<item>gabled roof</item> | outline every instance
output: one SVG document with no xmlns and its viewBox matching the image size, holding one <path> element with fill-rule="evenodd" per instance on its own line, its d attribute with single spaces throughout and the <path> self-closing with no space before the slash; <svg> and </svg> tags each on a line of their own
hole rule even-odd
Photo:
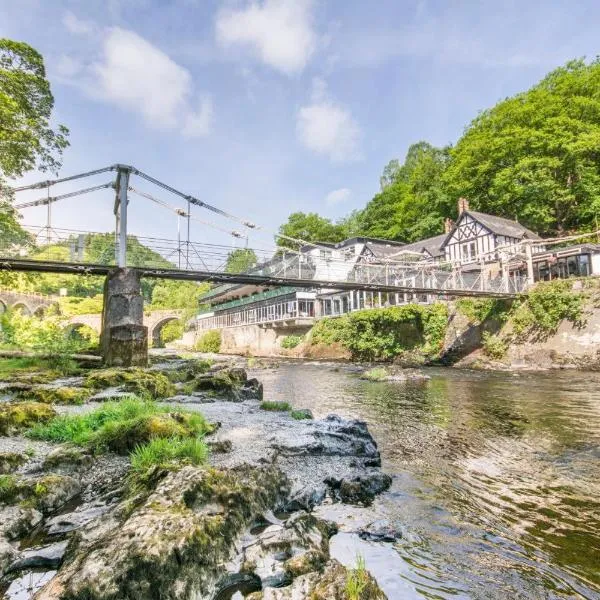
<svg viewBox="0 0 600 600">
<path fill-rule="evenodd" d="M 465 211 L 461 214 L 451 232 L 447 235 L 445 240 L 442 245 L 443 248 L 457 229 L 465 215 L 469 215 L 494 234 L 520 239 L 531 239 L 540 240 L 541 238 L 535 233 L 522 225 L 516 221 L 484 213 L 469 210 Z"/>
<path fill-rule="evenodd" d="M 397 256 L 406 253 L 416 253 L 420 254 L 427 253 L 434 258 L 445 255 L 442 249 L 442 243 L 447 239 L 447 234 L 442 234 L 437 236 L 436 236 L 408 244 L 404 246 L 399 250 L 396 250 L 395 255 Z"/>
</svg>

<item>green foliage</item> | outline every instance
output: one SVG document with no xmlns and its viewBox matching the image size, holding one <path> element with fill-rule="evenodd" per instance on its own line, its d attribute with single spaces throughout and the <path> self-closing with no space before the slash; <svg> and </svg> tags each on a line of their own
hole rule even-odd
<svg viewBox="0 0 600 600">
<path fill-rule="evenodd" d="M 57 388 L 43 387 L 37 387 L 30 390 L 22 391 L 17 394 L 17 398 L 50 404 L 77 405 L 81 405 L 88 399 L 91 394 L 90 390 L 79 388 L 61 387 Z"/>
<path fill-rule="evenodd" d="M 365 600 L 364 595 L 370 583 L 370 578 L 366 569 L 366 565 L 364 559 L 361 555 L 358 555 L 356 561 L 356 565 L 354 569 L 348 570 L 345 588 L 346 600 Z"/>
<path fill-rule="evenodd" d="M 297 410 L 291 410 L 290 412 L 290 416 L 295 420 L 309 420 L 313 419 L 313 417 L 311 411 L 307 409 L 301 409 Z"/>
<path fill-rule="evenodd" d="M 336 318 L 325 318 L 317 322 L 312 331 L 311 344 L 324 344 L 339 343 L 351 352 L 353 358 L 360 360 L 389 360 L 408 351 L 416 352 L 427 358 L 435 358 L 441 350 L 447 327 L 447 307 L 442 304 L 424 305 L 408 304 L 410 305 L 359 311 Z"/>
<path fill-rule="evenodd" d="M 493 335 L 488 332 L 484 332 L 482 339 L 482 345 L 484 353 L 491 358 L 499 360 L 505 356 L 508 350 L 508 343 L 498 335 Z"/>
<path fill-rule="evenodd" d="M 584 313 L 585 295 L 572 291 L 573 282 L 568 280 L 557 280 L 557 281 L 538 283 L 516 306 L 511 319 L 514 333 L 518 336 L 524 336 L 531 333 L 536 333 L 542 335 L 548 335 L 554 333 L 562 321 L 566 320 L 577 326 L 581 326 Z"/>
<path fill-rule="evenodd" d="M 177 319 L 169 322 L 164 325 L 160 333 L 161 341 L 164 344 L 177 340 L 181 339 L 184 333 L 184 324 L 183 320 Z"/>
<path fill-rule="evenodd" d="M 206 293 L 210 288 L 210 284 L 206 283 L 199 284 L 195 282 L 176 281 L 168 280 L 157 280 L 154 285 L 152 291 L 152 299 L 149 307 L 150 310 L 163 309 L 179 309 L 184 311 L 182 319 L 186 320 L 196 314 L 198 310 L 200 297 Z"/>
<path fill-rule="evenodd" d="M 45 383 L 64 374 L 73 375 L 77 374 L 79 370 L 75 363 L 71 363 L 73 369 L 66 372 L 55 370 L 56 361 L 51 359 L 36 358 L 6 358 L 0 359 L 0 381 L 10 380 L 27 375 L 28 382 Z"/>
<path fill-rule="evenodd" d="M 468 318 L 470 323 L 474 325 L 478 325 L 489 319 L 495 319 L 501 323 L 505 322 L 508 317 L 512 302 L 507 300 L 488 298 L 460 298 L 455 304 L 458 311 Z"/>
<path fill-rule="evenodd" d="M 89 297 L 60 297 L 58 301 L 59 305 L 60 314 L 64 316 L 73 316 L 77 315 L 102 313 L 103 307 L 103 295 L 99 294 Z"/>
<path fill-rule="evenodd" d="M 91 412 L 80 414 L 70 414 L 58 416 L 47 423 L 35 426 L 27 433 L 31 438 L 63 443 L 68 442 L 81 446 L 89 447 L 99 452 L 109 450 L 126 455 L 139 446 L 157 438 L 196 438 L 210 432 L 212 428 L 199 413 L 159 405 L 154 402 L 131 398 L 116 402 L 107 402 Z"/>
<path fill-rule="evenodd" d="M 379 367 L 368 370 L 361 375 L 361 379 L 366 379 L 375 382 L 384 381 L 389 375 L 388 371 L 385 368 Z"/>
<path fill-rule="evenodd" d="M 600 208 L 600 164 L 598 160 L 598 145 L 600 138 L 600 59 L 587 64 L 582 60 L 572 61 L 548 74 L 542 81 L 529 90 L 499 103 L 476 117 L 451 152 L 452 159 L 444 178 L 449 193 L 455 197 L 464 195 L 470 199 L 473 208 L 512 218 L 518 215 L 520 222 L 543 234 L 555 234 L 570 230 L 584 230 L 594 227 Z"/>
<path fill-rule="evenodd" d="M 10 504 L 19 493 L 19 488 L 16 477 L 14 475 L 7 474 L 3 475 L 0 475 L 0 503 L 5 504 Z"/>
<path fill-rule="evenodd" d="M 292 349 L 297 347 L 303 341 L 304 337 L 300 335 L 288 335 L 283 338 L 281 342 L 281 347 L 285 349 Z"/>
<path fill-rule="evenodd" d="M 67 136 L 69 131 L 62 125 L 57 127 L 56 131 L 51 128 L 50 122 L 54 101 L 46 75 L 43 58 L 37 51 L 27 44 L 6 39 L 0 39 L 0 171 L 8 177 L 22 176 L 25 172 L 37 167 L 41 170 L 49 169 L 56 172 L 60 166 L 60 158 L 64 149 L 68 146 Z"/>
<path fill-rule="evenodd" d="M 280 401 L 264 401 L 260 403 L 260 408 L 267 411 L 284 412 L 291 411 L 292 407 L 288 402 Z"/>
<path fill-rule="evenodd" d="M 95 371 L 90 373 L 86 378 L 84 384 L 86 387 L 94 389 L 104 389 L 110 387 L 121 387 L 126 391 L 142 397 L 151 399 L 171 397 L 175 392 L 175 388 L 168 378 L 162 372 L 133 368 L 128 369 L 110 368 Z"/>
<path fill-rule="evenodd" d="M 246 272 L 257 265 L 258 260 L 254 250 L 247 248 L 239 248 L 231 251 L 228 255 L 225 268 L 225 272 L 230 273 L 242 273 Z"/>
<path fill-rule="evenodd" d="M 206 444 L 201 438 L 154 438 L 144 445 L 137 446 L 131 454 L 131 461 L 132 471 L 136 474 L 144 474 L 152 467 L 164 468 L 168 469 L 180 464 L 188 464 L 197 465 L 205 463 L 208 455 L 208 449 Z"/>
<path fill-rule="evenodd" d="M 212 353 L 219 353 L 221 346 L 221 332 L 218 330 L 211 330 L 202 335 L 195 343 L 194 349 L 199 352 Z"/>
<path fill-rule="evenodd" d="M 309 242 L 339 242 L 346 238 L 347 232 L 343 224 L 335 224 L 329 219 L 320 216 L 316 213 L 309 213 L 297 212 L 290 215 L 287 222 L 281 225 L 279 229 L 279 234 L 290 238 L 297 239 Z M 282 247 L 298 249 L 298 244 L 284 237 L 277 237 L 277 244 Z"/>
</svg>

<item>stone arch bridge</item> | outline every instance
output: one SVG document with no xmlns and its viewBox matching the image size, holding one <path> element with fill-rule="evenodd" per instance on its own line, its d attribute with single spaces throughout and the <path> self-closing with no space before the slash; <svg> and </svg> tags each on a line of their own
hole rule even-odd
<svg viewBox="0 0 600 600">
<path fill-rule="evenodd" d="M 144 313 L 143 323 L 148 329 L 148 340 L 151 341 L 153 347 L 159 347 L 160 343 L 162 328 L 169 322 L 180 319 L 183 315 L 184 310 L 166 309 L 164 310 L 156 310 Z M 82 326 L 88 326 L 99 334 L 101 333 L 102 315 L 98 313 L 90 314 L 76 315 L 68 319 L 67 326 L 71 331 Z"/>
<path fill-rule="evenodd" d="M 52 305 L 57 303 L 59 297 L 32 292 L 18 292 L 13 290 L 0 288 L 0 314 L 8 310 L 19 310 L 24 314 L 42 316 L 46 309 Z"/>
</svg>

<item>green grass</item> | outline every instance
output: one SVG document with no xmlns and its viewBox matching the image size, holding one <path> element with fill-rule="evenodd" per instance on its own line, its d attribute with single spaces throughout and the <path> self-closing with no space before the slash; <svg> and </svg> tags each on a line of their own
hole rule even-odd
<svg viewBox="0 0 600 600">
<path fill-rule="evenodd" d="M 17 479 L 12 475 L 0 475 L 0 503 L 9 503 L 15 496 L 18 492 Z"/>
<path fill-rule="evenodd" d="M 208 453 L 207 444 L 201 438 L 156 438 L 144 445 L 137 446 L 131 454 L 132 471 L 136 474 L 143 474 L 150 468 L 155 466 L 163 468 L 168 468 L 181 463 L 197 465 L 205 463 Z"/>
<path fill-rule="evenodd" d="M 308 420 L 313 418 L 310 413 L 310 411 L 304 410 L 290 410 L 290 415 L 293 419 L 298 420 Z"/>
<path fill-rule="evenodd" d="M 388 371 L 384 368 L 380 367 L 376 367 L 363 373 L 361 376 L 362 379 L 366 379 L 373 382 L 384 381 L 389 375 Z"/>
<path fill-rule="evenodd" d="M 356 567 L 348 571 L 346 582 L 345 591 L 348 600 L 362 600 L 363 595 L 369 583 L 369 577 L 367 572 L 364 558 L 358 554 L 356 561 Z"/>
<path fill-rule="evenodd" d="M 183 438 L 198 437 L 213 430 L 200 413 L 176 409 L 131 397 L 117 402 L 107 402 L 94 411 L 79 415 L 64 415 L 56 417 L 47 423 L 34 426 L 28 433 L 29 437 L 55 442 L 70 442 L 77 445 L 89 447 L 98 452 L 109 450 L 122 454 L 126 454 L 156 438 Z"/>
<path fill-rule="evenodd" d="M 288 402 L 278 401 L 264 401 L 260 403 L 260 408 L 264 410 L 269 411 L 287 412 L 292 410 L 291 406 Z"/>
</svg>

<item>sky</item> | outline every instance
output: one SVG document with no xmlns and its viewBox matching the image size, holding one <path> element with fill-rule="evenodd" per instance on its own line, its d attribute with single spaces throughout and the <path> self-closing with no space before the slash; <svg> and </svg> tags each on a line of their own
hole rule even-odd
<svg viewBox="0 0 600 600">
<path fill-rule="evenodd" d="M 597 1 L 379 0 L 375 3 L 357 0 L 0 0 L 0 36 L 27 42 L 43 54 L 55 99 L 55 121 L 69 126 L 71 146 L 65 152 L 60 177 L 117 163 L 130 164 L 170 185 L 263 227 L 250 235 L 249 246 L 272 244 L 272 233 L 294 211 L 314 211 L 334 219 L 366 204 L 379 189 L 379 176 L 390 158 L 403 158 L 409 145 L 423 139 L 437 146 L 455 142 L 478 112 L 536 83 L 552 69 L 572 59 L 599 55 L 600 6 Z M 53 212 L 54 226 L 97 231 L 111 230 L 113 195 L 109 190 L 62 202 Z M 176 215 L 139 197 L 132 197 L 130 222 L 134 233 L 170 238 L 176 237 Z M 227 233 L 193 221 L 192 240 L 234 244 Z M 198 209 L 194 216 L 213 222 L 226 231 L 240 230 L 240 225 Z M 43 222 L 44 209 L 29 209 L 24 218 L 26 224 Z M 155 192 L 160 199 L 179 207 L 182 203 L 163 192 Z M 89 185 L 72 182 L 61 187 L 60 193 Z M 30 173 L 25 182 L 46 178 L 46 174 Z M 111 176 L 96 177 L 93 183 L 105 183 Z"/>
</svg>

